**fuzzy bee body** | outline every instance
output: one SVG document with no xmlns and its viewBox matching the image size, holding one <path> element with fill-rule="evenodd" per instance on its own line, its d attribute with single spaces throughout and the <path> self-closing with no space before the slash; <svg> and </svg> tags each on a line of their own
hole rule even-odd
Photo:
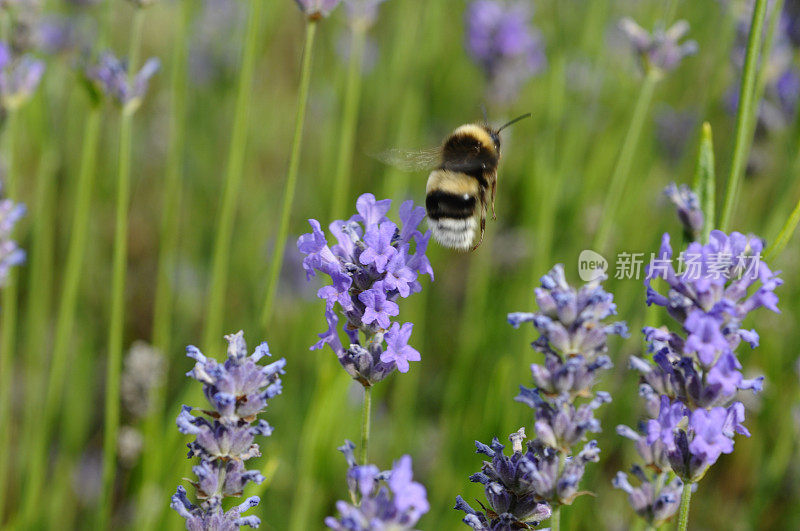
<svg viewBox="0 0 800 531">
<path fill-rule="evenodd" d="M 460 250 L 468 250 L 474 240 L 477 226 L 476 215 L 480 216 L 480 239 L 473 249 L 478 247 L 482 242 L 485 229 L 487 206 L 491 200 L 493 214 L 500 149 L 499 132 L 484 125 L 468 124 L 457 128 L 444 142 L 441 152 L 441 165 L 429 174 L 426 190 L 426 209 L 433 238 L 443 246 Z"/>
</svg>

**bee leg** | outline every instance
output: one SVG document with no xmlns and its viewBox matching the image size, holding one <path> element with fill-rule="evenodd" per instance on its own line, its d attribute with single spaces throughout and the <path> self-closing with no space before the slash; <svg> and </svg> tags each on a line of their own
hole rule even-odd
<svg viewBox="0 0 800 531">
<path fill-rule="evenodd" d="M 471 249 L 474 251 L 482 244 L 484 237 L 486 221 L 486 211 L 485 207 L 481 209 L 480 231 L 480 235 L 478 243 Z"/>
<path fill-rule="evenodd" d="M 492 219 L 495 220 L 497 219 L 496 215 L 495 206 L 495 199 L 496 193 L 497 179 L 495 178 L 492 183 L 491 190 L 491 203 L 492 215 Z"/>
</svg>

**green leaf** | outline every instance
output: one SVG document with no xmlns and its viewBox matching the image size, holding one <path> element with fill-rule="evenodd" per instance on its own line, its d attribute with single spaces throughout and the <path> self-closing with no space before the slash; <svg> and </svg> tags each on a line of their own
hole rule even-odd
<svg viewBox="0 0 800 531">
<path fill-rule="evenodd" d="M 798 202 L 793 211 L 792 211 L 783 227 L 773 242 L 765 252 L 764 259 L 768 261 L 780 254 L 785 248 L 792 236 L 800 220 L 800 199 Z"/>
<path fill-rule="evenodd" d="M 693 184 L 693 189 L 699 199 L 704 218 L 702 234 L 702 242 L 707 244 L 711 230 L 715 227 L 715 161 L 713 147 L 712 129 L 708 122 L 703 123 L 697 162 Z"/>
</svg>

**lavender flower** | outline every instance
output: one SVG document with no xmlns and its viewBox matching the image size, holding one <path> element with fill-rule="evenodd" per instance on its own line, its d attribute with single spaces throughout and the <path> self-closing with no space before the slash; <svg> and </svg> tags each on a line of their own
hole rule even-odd
<svg viewBox="0 0 800 531">
<path fill-rule="evenodd" d="M 186 527 L 190 530 L 234 530 L 244 525 L 258 527 L 260 521 L 256 516 L 241 517 L 241 513 L 259 503 L 258 497 L 250 497 L 242 504 L 226 512 L 222 508 L 222 498 L 241 495 L 246 484 L 251 481 L 261 483 L 264 478 L 257 470 L 246 470 L 243 461 L 260 456 L 259 446 L 254 441 L 255 435 L 270 436 L 273 430 L 266 421 L 260 420 L 254 425 L 258 415 L 267 405 L 267 401 L 281 393 L 280 375 L 284 373 L 285 358 L 266 365 L 257 365 L 260 359 L 271 354 L 266 343 L 261 343 L 249 357 L 242 333 L 225 336 L 228 342 L 228 359 L 222 364 L 205 356 L 194 346 L 187 347 L 187 355 L 196 360 L 195 366 L 187 375 L 203 384 L 203 391 L 214 412 L 205 412 L 209 418 L 192 415 L 193 407 L 183 406 L 176 422 L 181 433 L 195 435 L 195 440 L 188 444 L 190 457 L 200 457 L 200 463 L 192 468 L 198 480 L 193 482 L 200 505 L 195 505 L 188 500 L 185 488 L 179 486 L 170 506 L 186 519 Z"/>
<path fill-rule="evenodd" d="M 626 17 L 621 20 L 619 24 L 620 29 L 626 37 L 639 57 L 646 72 L 655 71 L 663 74 L 676 68 L 685 57 L 695 54 L 698 50 L 697 42 L 691 40 L 680 43 L 679 41 L 688 34 L 690 28 L 688 22 L 681 20 L 668 29 L 657 28 L 651 33 L 640 26 L 631 18 Z"/>
<path fill-rule="evenodd" d="M 653 526 L 657 526 L 673 516 L 680 504 L 678 493 L 686 482 L 694 483 L 700 480 L 721 455 L 734 451 L 734 434 L 750 435 L 743 424 L 745 416 L 744 405 L 735 399 L 739 390 L 761 390 L 763 377 L 748 380 L 743 377 L 735 350 L 743 340 L 754 348 L 758 345 L 758 335 L 755 330 L 742 329 L 742 322 L 751 311 L 763 307 L 778 312 L 775 290 L 783 282 L 761 259 L 762 243 L 760 239 L 734 232 L 729 235 L 717 230 L 712 232 L 708 245 L 692 242 L 680 256 L 681 271 L 674 270 L 669 235 L 664 234 L 658 255 L 647 268 L 647 304 L 662 306 L 680 325 L 678 329 L 645 327 L 643 331 L 653 362 L 633 356 L 629 365 L 641 374 L 640 395 L 645 398 L 650 419 L 644 424 L 644 436 L 625 426 L 617 427 L 620 434 L 635 441 L 637 449 L 650 475 L 639 465 L 633 466 L 633 474 L 639 481 L 638 488 L 631 485 L 625 474 L 620 472 L 613 485 L 627 492 L 635 512 Z M 697 207 L 688 190 L 679 190 L 673 185 L 668 193 L 675 198 L 681 220 L 686 224 Z M 666 295 L 655 290 L 651 284 L 652 278 L 662 278 L 669 288 Z M 678 476 L 673 482 L 666 484 L 670 470 Z"/>
<path fill-rule="evenodd" d="M 25 260 L 26 254 L 11 237 L 14 227 L 19 219 L 25 214 L 26 210 L 25 205 L 13 201 L 7 198 L 0 198 L 0 287 L 4 286 L 7 280 L 10 269 L 15 266 L 22 264 Z"/>
<path fill-rule="evenodd" d="M 400 228 L 386 216 L 391 206 L 391 200 L 377 201 L 372 194 L 363 194 L 357 201 L 357 214 L 346 221 L 334 221 L 329 229 L 339 242 L 330 247 L 318 221 L 311 218 L 312 232 L 298 238 L 298 248 L 305 256 L 303 266 L 309 279 L 320 273 L 327 275 L 333 283 L 318 290 L 318 297 L 326 301 L 325 316 L 329 329 L 320 335 L 320 341 L 310 348 L 319 349 L 328 344 L 336 354 L 345 370 L 364 386 L 369 386 L 383 379 L 396 369 L 403 373 L 409 370 L 409 361 L 419 361 L 420 354 L 407 344 L 414 324 L 392 322 L 399 314 L 399 300 L 422 290 L 418 275 L 426 274 L 433 278 L 433 272 L 425 253 L 431 233 L 422 234 L 417 228 L 424 216 L 424 208 L 414 206 L 413 201 L 407 201 L 400 206 Z M 340 314 L 345 320 L 344 331 L 350 343 L 346 348 L 339 337 Z"/>
<path fill-rule="evenodd" d="M 512 101 L 525 82 L 545 68 L 546 62 L 541 35 L 529 23 L 532 13 L 531 5 L 527 2 L 521 1 L 506 3 L 495 0 L 476 0 L 469 5 L 466 16 L 467 50 L 472 57 L 484 70 L 489 81 L 489 91 L 502 101 Z"/>
<path fill-rule="evenodd" d="M 40 82 L 44 72 L 45 66 L 43 62 L 28 54 L 15 55 L 7 44 L 0 42 L 0 104 L 7 109 L 15 109 L 30 99 Z"/>
<path fill-rule="evenodd" d="M 105 95 L 111 97 L 116 104 L 126 112 L 134 112 L 140 105 L 146 93 L 150 78 L 160 69 L 160 61 L 155 58 L 148 59 L 139 71 L 133 77 L 129 76 L 127 63 L 117 58 L 109 52 L 101 54 L 98 61 L 87 66 L 84 73 L 90 84 L 91 93 L 97 101 Z"/>
<path fill-rule="evenodd" d="M 588 462 L 597 462 L 600 451 L 595 441 L 588 441 L 578 453 L 575 446 L 587 439 L 588 434 L 601 431 L 600 423 L 593 415 L 594 410 L 612 399 L 605 391 L 592 394 L 598 371 L 613 367 L 610 358 L 606 355 L 608 335 L 627 335 L 627 327 L 622 322 L 607 324 L 605 320 L 616 312 L 613 296 L 603 290 L 599 280 L 588 283 L 576 290 L 566 282 L 563 266 L 559 264 L 541 279 L 542 286 L 534 291 L 540 312 L 534 313 L 517 312 L 508 315 L 508 322 L 516 328 L 529 321 L 541 335 L 531 346 L 546 357 L 544 365 L 532 364 L 531 369 L 536 388 L 530 389 L 521 386 L 519 395 L 514 399 L 534 409 L 536 438 L 528 442 L 527 450 L 523 450 L 524 428 L 511 435 L 513 454 L 510 458 L 503 454 L 503 447 L 496 438 L 489 447 L 476 441 L 478 451 L 492 458 L 492 462 L 485 462 L 481 472 L 470 477 L 471 481 L 484 484 L 489 507 L 481 505 L 482 511 L 474 510 L 459 496 L 455 508 L 468 513 L 463 521 L 475 529 L 484 530 L 533 528 L 542 520 L 550 517 L 551 508 L 568 505 L 579 495 L 578 486 Z M 577 403 L 580 398 L 589 402 Z"/>
<path fill-rule="evenodd" d="M 310 20 L 319 20 L 317 19 L 328 17 L 333 10 L 337 7 L 341 0 L 295 0 L 298 6 L 306 15 Z"/>
<path fill-rule="evenodd" d="M 339 448 L 345 456 L 349 465 L 347 480 L 352 500 L 356 500 L 357 504 L 350 504 L 344 501 L 338 501 L 336 507 L 340 518 L 326 517 L 325 524 L 328 528 L 340 531 L 366 531 L 378 529 L 412 530 L 422 515 L 429 511 L 426 488 L 413 480 L 411 456 L 405 455 L 395 462 L 391 470 L 382 472 L 374 465 L 358 465 L 353 452 L 355 445 L 349 441 Z"/>
<path fill-rule="evenodd" d="M 675 206 L 677 210 L 678 217 L 683 225 L 685 233 L 694 241 L 698 238 L 703 226 L 704 218 L 697 195 L 685 184 L 678 187 L 675 183 L 671 183 L 665 188 L 665 193 L 670 200 Z"/>
</svg>

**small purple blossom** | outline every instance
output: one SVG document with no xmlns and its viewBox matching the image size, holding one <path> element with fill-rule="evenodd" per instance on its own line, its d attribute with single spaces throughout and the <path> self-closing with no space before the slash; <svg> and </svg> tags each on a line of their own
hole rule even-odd
<svg viewBox="0 0 800 531">
<path fill-rule="evenodd" d="M 127 112 L 134 112 L 141 103 L 146 93 L 150 78 L 160 69 L 160 61 L 156 58 L 149 58 L 137 73 L 131 77 L 128 72 L 128 66 L 126 62 L 119 59 L 109 52 L 103 52 L 95 63 L 88 65 L 85 70 L 85 75 L 93 90 L 93 95 L 98 99 L 103 95 L 111 97 L 115 103 Z"/>
<path fill-rule="evenodd" d="M 30 99 L 41 81 L 45 68 L 45 63 L 29 54 L 16 55 L 7 44 L 0 42 L 0 102 L 5 109 L 17 108 Z"/>
<path fill-rule="evenodd" d="M 387 345 L 387 349 L 381 356 L 381 361 L 387 363 L 395 363 L 399 371 L 403 373 L 408 372 L 409 368 L 409 361 L 420 361 L 421 357 L 419 352 L 407 344 L 413 328 L 413 323 L 404 323 L 401 328 L 400 323 L 393 323 L 391 329 L 386 333 L 385 338 Z"/>
<path fill-rule="evenodd" d="M 687 186 L 682 184 L 679 188 L 675 183 L 671 183 L 665 188 L 665 193 L 670 200 L 675 206 L 677 210 L 678 216 L 687 234 L 693 239 L 697 239 L 703 227 L 704 220 L 704 216 L 700 206 L 698 196 Z"/>
<path fill-rule="evenodd" d="M 627 17 L 621 20 L 619 24 L 620 29 L 628 40 L 639 57 L 646 73 L 654 69 L 658 72 L 664 73 L 675 69 L 685 57 L 696 54 L 698 50 L 698 44 L 692 40 L 679 43 L 688 33 L 691 26 L 684 20 L 680 20 L 668 29 L 657 28 L 651 33 L 640 26 L 631 18 Z"/>
<path fill-rule="evenodd" d="M 395 462 L 391 470 L 382 472 L 374 465 L 358 465 L 353 454 L 355 445 L 348 440 L 339 450 L 345 454 L 349 467 L 347 476 L 351 499 L 358 501 L 355 505 L 340 500 L 335 504 L 340 517 L 327 517 L 324 522 L 327 527 L 339 531 L 368 531 L 378 529 L 413 530 L 422 515 L 428 512 L 430 508 L 425 487 L 419 483 L 413 481 L 412 461 L 410 456 L 405 455 Z"/>
<path fill-rule="evenodd" d="M 631 475 L 639 481 L 638 486 L 631 485 L 627 474 L 623 472 L 618 472 L 612 483 L 614 487 L 622 490 L 628 494 L 628 501 L 638 516 L 642 517 L 647 523 L 654 527 L 658 527 L 673 517 L 680 507 L 681 494 L 683 482 L 677 477 L 666 483 L 666 478 L 662 480 L 662 486 L 658 488 L 658 482 L 648 477 L 643 469 L 638 466 L 634 466 L 631 471 Z"/>
<path fill-rule="evenodd" d="M 541 35 L 529 22 L 532 14 L 530 4 L 523 2 L 506 3 L 495 0 L 476 0 L 469 5 L 466 16 L 466 44 L 469 54 L 484 70 L 489 80 L 491 92 L 504 101 L 512 100 L 525 82 L 545 68 L 546 60 Z"/>
<path fill-rule="evenodd" d="M 313 231 L 298 238 L 298 249 L 304 254 L 303 267 L 309 280 L 321 272 L 332 282 L 318 290 L 318 297 L 326 301 L 325 316 L 328 326 L 312 349 L 318 349 L 327 344 L 333 349 L 343 367 L 360 383 L 369 386 L 383 379 L 396 369 L 406 373 L 409 369 L 408 361 L 420 361 L 419 353 L 407 344 L 413 324 L 400 324 L 391 320 L 400 314 L 399 300 L 422 290 L 419 275 L 434 276 L 430 263 L 425 255 L 430 233 L 423 234 L 417 229 L 424 216 L 424 208 L 415 206 L 412 201 L 405 201 L 399 208 L 401 227 L 387 218 L 392 200 L 378 200 L 371 194 L 363 194 L 356 202 L 357 214 L 346 221 L 334 221 L 329 228 L 337 242 L 331 246 L 318 220 L 308 220 Z M 339 334 L 340 322 L 348 338 L 350 343 L 342 343 Z"/>
<path fill-rule="evenodd" d="M 235 530 L 244 525 L 258 528 L 260 521 L 256 516 L 240 517 L 240 513 L 258 504 L 258 497 L 249 498 L 244 504 L 224 512 L 221 505 L 225 497 L 240 496 L 248 482 L 261 483 L 265 478 L 256 470 L 245 470 L 244 461 L 261 455 L 255 436 L 270 436 L 273 428 L 265 421 L 256 417 L 267 405 L 267 401 L 281 393 L 280 375 L 284 373 L 285 358 L 264 366 L 257 363 L 264 357 L 271 355 L 266 343 L 260 344 L 250 356 L 241 331 L 227 336 L 228 345 L 227 360 L 222 364 L 205 356 L 194 346 L 187 347 L 187 355 L 196 360 L 195 367 L 187 375 L 202 383 L 204 393 L 214 411 L 197 410 L 208 416 L 193 416 L 194 407 L 183 406 L 176 422 L 180 432 L 195 436 L 195 440 L 188 444 L 188 458 L 199 457 L 199 464 L 192 469 L 197 478 L 193 484 L 200 506 L 193 504 L 188 500 L 184 487 L 179 486 L 170 506 L 186 519 L 186 527 L 190 530 Z"/>
</svg>

